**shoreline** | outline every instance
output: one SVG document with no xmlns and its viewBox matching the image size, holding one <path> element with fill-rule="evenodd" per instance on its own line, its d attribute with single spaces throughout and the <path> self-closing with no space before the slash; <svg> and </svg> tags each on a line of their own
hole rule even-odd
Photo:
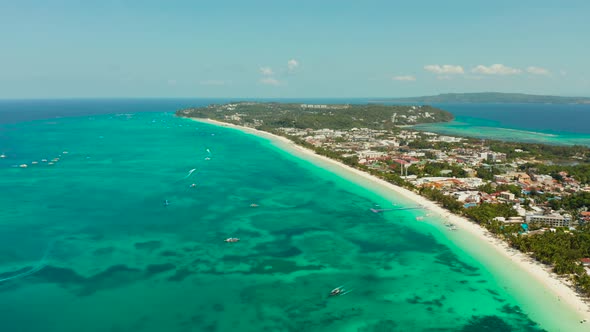
<svg viewBox="0 0 590 332">
<path fill-rule="evenodd" d="M 471 238 L 477 240 L 493 249 L 493 253 L 499 255 L 517 265 L 521 270 L 541 284 L 553 295 L 562 306 L 566 306 L 575 314 L 579 327 L 581 319 L 590 321 L 590 303 L 585 302 L 583 298 L 574 291 L 566 282 L 550 271 L 548 267 L 517 250 L 510 248 L 506 242 L 493 236 L 488 230 L 463 217 L 451 213 L 434 202 L 407 189 L 398 186 L 332 159 L 319 155 L 314 151 L 298 145 L 287 138 L 256 129 L 210 119 L 198 118 L 188 118 L 186 119 L 218 126 L 231 128 L 267 139 L 285 148 L 288 153 L 290 148 L 306 157 L 324 162 L 360 179 L 366 180 L 382 189 L 396 194 L 407 200 L 423 206 L 427 210 L 437 214 L 442 219 L 453 223 L 460 228 L 461 234 L 467 232 Z"/>
</svg>

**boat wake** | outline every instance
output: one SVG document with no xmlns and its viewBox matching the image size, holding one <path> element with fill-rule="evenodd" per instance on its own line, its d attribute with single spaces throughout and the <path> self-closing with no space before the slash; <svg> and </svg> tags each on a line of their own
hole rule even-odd
<svg viewBox="0 0 590 332">
<path fill-rule="evenodd" d="M 194 171 L 195 173 L 196 169 L 191 169 L 188 173 L 183 179 L 186 179 L 192 175 Z"/>
<path fill-rule="evenodd" d="M 50 243 L 47 248 L 41 260 L 33 267 L 28 270 L 8 277 L 2 278 L 0 279 L 0 283 L 21 278 L 32 275 L 32 274 L 36 273 L 46 267 L 49 256 L 50 253 L 54 243 Z"/>
</svg>

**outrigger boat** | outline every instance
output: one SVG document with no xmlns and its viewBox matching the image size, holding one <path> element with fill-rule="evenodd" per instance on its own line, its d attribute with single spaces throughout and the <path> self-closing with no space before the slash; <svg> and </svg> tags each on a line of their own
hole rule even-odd
<svg viewBox="0 0 590 332">
<path fill-rule="evenodd" d="M 330 297 L 337 296 L 342 296 L 347 294 L 353 291 L 354 290 L 348 290 L 344 288 L 344 285 L 342 285 L 331 290 L 331 291 L 329 294 Z"/>
<path fill-rule="evenodd" d="M 241 240 L 238 238 L 231 237 L 226 239 L 225 238 L 224 242 L 231 243 L 239 242 Z"/>
</svg>

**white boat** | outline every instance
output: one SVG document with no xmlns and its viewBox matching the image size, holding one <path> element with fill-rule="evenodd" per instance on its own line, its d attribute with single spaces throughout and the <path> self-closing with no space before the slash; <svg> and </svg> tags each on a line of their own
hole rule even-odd
<svg viewBox="0 0 590 332">
<path fill-rule="evenodd" d="M 417 221 L 421 221 L 425 219 L 424 218 L 423 216 L 419 216 L 415 218 Z"/>
<path fill-rule="evenodd" d="M 26 168 L 29 166 L 26 164 L 22 164 L 18 166 L 21 168 Z"/>
<path fill-rule="evenodd" d="M 32 164 L 38 164 L 38 162 L 37 161 L 33 161 L 33 162 L 30 163 Z"/>
<path fill-rule="evenodd" d="M 1 154 L 0 157 L 1 158 L 3 159 L 7 157 L 6 156 L 5 154 Z"/>
</svg>

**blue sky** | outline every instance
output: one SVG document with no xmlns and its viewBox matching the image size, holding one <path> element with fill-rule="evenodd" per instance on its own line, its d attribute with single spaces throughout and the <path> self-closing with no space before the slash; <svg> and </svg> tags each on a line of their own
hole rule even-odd
<svg viewBox="0 0 590 332">
<path fill-rule="evenodd" d="M 387 97 L 425 95 L 441 93 L 491 91 L 590 96 L 590 1 L 515 1 L 441 0 L 425 1 L 306 1 L 222 1 L 112 1 L 0 0 L 0 98 L 119 97 Z"/>
</svg>

